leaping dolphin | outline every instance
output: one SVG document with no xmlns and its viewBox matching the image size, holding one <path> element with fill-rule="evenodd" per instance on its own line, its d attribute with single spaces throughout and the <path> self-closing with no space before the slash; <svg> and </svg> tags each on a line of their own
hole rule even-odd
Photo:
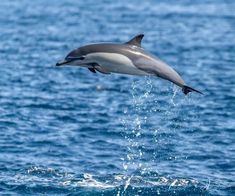
<svg viewBox="0 0 235 196">
<path fill-rule="evenodd" d="M 186 85 L 184 81 L 176 71 L 167 64 L 162 61 L 155 56 L 145 51 L 141 46 L 141 42 L 145 34 L 139 34 L 124 44 L 108 43 L 92 44 L 83 46 L 72 51 L 61 61 L 56 64 L 57 66 L 66 65 L 74 65 L 88 68 L 91 72 L 96 73 L 96 71 L 100 72 L 104 74 L 117 73 L 135 75 L 152 75 L 157 76 L 164 79 L 172 82 L 182 88 L 183 93 L 186 94 L 193 91 L 202 94 L 201 92 L 190 87 Z"/>
</svg>

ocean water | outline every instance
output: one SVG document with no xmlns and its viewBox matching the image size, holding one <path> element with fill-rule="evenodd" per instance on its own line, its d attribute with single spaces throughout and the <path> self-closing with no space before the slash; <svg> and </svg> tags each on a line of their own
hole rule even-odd
<svg viewBox="0 0 235 196">
<path fill-rule="evenodd" d="M 0 5 L 0 128 L 0 194 L 11 195 L 147 195 L 235 195 L 235 0 L 202 0 L 156 1 L 118 0 L 114 1 L 100 0 L 75 1 L 71 0 L 37 0 L 33 1 L 21 0 L 1 0 Z M 139 33 L 144 33 L 143 47 L 159 57 L 177 70 L 189 85 L 202 91 L 204 95 L 193 93 L 185 97 L 180 89 L 169 82 L 153 77 L 141 77 L 115 74 L 107 75 L 90 73 L 87 69 L 76 67 L 56 67 L 55 63 L 62 58 L 71 50 L 87 43 L 102 42 L 125 42 Z"/>
</svg>

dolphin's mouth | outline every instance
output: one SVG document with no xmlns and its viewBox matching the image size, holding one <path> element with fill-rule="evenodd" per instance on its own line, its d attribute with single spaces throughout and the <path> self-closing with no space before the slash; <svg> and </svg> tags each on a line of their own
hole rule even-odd
<svg viewBox="0 0 235 196">
<path fill-rule="evenodd" d="M 56 63 L 56 66 L 59 66 L 64 65 L 70 63 L 74 61 L 80 60 L 84 60 L 84 57 L 71 57 L 67 58 L 63 60 Z"/>
<path fill-rule="evenodd" d="M 56 66 L 60 66 L 65 64 L 68 63 L 67 61 L 63 60 L 64 61 L 60 61 L 56 63 Z"/>
<path fill-rule="evenodd" d="M 56 63 L 56 66 L 59 66 L 67 64 L 75 60 L 73 59 L 65 60 L 67 59 L 63 60 L 62 60 Z"/>
</svg>

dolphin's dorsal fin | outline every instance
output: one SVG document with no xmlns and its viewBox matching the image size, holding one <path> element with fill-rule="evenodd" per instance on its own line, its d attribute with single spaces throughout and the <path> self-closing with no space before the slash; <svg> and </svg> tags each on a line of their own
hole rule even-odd
<svg viewBox="0 0 235 196">
<path fill-rule="evenodd" d="M 134 45 L 140 47 L 141 47 L 141 42 L 144 36 L 144 34 L 140 34 L 136 36 L 129 41 L 125 43 L 127 44 Z"/>
</svg>

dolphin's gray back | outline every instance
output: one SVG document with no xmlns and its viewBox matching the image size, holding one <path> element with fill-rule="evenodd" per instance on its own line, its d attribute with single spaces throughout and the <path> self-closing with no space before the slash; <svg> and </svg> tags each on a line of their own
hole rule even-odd
<svg viewBox="0 0 235 196">
<path fill-rule="evenodd" d="M 70 57 L 76 57 L 82 55 L 87 55 L 93 53 L 101 52 L 108 53 L 116 53 L 124 55 L 130 57 L 131 54 L 134 49 L 133 46 L 126 44 L 119 44 L 105 43 L 102 43 L 98 44 L 92 44 L 84 46 L 81 47 L 77 49 L 72 51 L 72 52 L 67 55 Z M 136 47 L 137 49 L 139 48 L 137 47 Z M 134 54 L 133 57 L 134 59 Z"/>
<path fill-rule="evenodd" d="M 77 49 L 71 52 L 68 56 L 71 57 L 76 57 L 89 54 L 92 53 L 102 52 L 107 53 L 116 53 L 121 54 L 129 58 L 132 62 L 137 68 L 150 74 L 153 74 L 165 79 L 173 82 L 181 87 L 185 85 L 185 83 L 183 80 L 175 70 L 165 63 L 153 55 L 147 52 L 142 48 L 135 46 L 136 45 L 122 44 L 102 43 L 100 44 L 93 44 L 84 46 Z"/>
</svg>

